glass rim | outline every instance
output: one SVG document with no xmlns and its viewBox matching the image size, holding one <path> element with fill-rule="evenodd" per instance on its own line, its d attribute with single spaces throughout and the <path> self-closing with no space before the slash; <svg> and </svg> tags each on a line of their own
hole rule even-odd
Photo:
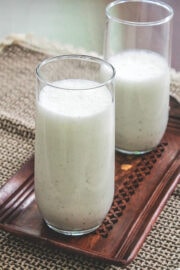
<svg viewBox="0 0 180 270">
<path fill-rule="evenodd" d="M 156 2 L 152 0 L 117 0 L 112 2 L 106 6 L 106 14 L 108 18 L 114 21 L 128 25 L 141 26 L 150 26 L 159 25 L 167 22 L 171 20 L 174 14 L 173 8 L 169 5 L 161 1 L 158 1 Z M 148 3 L 154 5 L 159 6 L 167 10 L 168 11 L 168 15 L 163 18 L 164 19 L 157 20 L 140 22 L 128 20 L 121 19 L 115 16 L 112 16 L 110 13 L 111 8 L 119 4 L 126 3 L 128 2 L 135 3 L 135 2 L 144 3 Z"/>
<path fill-rule="evenodd" d="M 65 55 L 60 55 L 49 57 L 40 62 L 37 66 L 35 70 L 36 71 L 36 75 L 39 81 L 51 87 L 63 90 L 89 90 L 99 88 L 111 82 L 115 77 L 116 71 L 115 73 L 115 68 L 108 62 L 103 59 L 93 56 L 88 55 L 74 54 L 67 54 Z M 76 89 L 65 87 L 61 87 L 54 84 L 54 82 L 51 82 L 42 77 L 41 71 L 40 71 L 43 66 L 49 63 L 60 60 L 64 60 L 66 59 L 82 60 L 90 62 L 103 63 L 107 66 L 112 70 L 111 76 L 109 76 L 109 78 L 102 83 L 98 83 L 98 85 L 97 86 L 89 87 L 85 87 Z"/>
</svg>

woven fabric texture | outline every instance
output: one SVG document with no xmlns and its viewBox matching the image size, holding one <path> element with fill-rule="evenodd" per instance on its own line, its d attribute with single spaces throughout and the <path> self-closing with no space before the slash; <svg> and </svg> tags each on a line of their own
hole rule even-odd
<svg viewBox="0 0 180 270">
<path fill-rule="evenodd" d="M 34 152 L 34 125 L 35 103 L 35 67 L 41 60 L 47 57 L 45 54 L 17 45 L 12 44 L 4 48 L 0 55 L 0 157 L 0 168 L 1 172 L 0 181 L 0 186 L 4 184 L 10 176 L 16 172 L 20 167 Z M 121 268 L 113 265 L 109 265 L 86 257 L 75 254 L 70 254 L 55 247 L 15 236 L 0 230 L 0 270 L 18 270 L 33 269 L 42 270 L 46 269 L 95 270 L 116 270 Z M 180 195 L 180 187 L 178 187 L 171 196 L 152 230 L 134 261 L 127 267 L 122 269 L 133 270 L 174 270 L 180 268 L 180 225 L 179 221 L 180 211 L 180 205 L 179 201 Z M 171 88 L 176 94 L 180 89 L 180 78 L 174 73 L 171 84 Z"/>
</svg>

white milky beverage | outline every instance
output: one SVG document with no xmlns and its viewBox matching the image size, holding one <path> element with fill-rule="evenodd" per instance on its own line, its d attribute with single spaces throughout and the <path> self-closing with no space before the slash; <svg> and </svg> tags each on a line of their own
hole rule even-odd
<svg viewBox="0 0 180 270">
<path fill-rule="evenodd" d="M 43 216 L 49 224 L 61 230 L 70 231 L 76 231 L 86 230 L 100 225 L 109 210 L 112 203 L 114 192 L 114 149 L 115 145 L 114 138 L 114 107 L 111 94 L 105 86 L 87 90 L 78 90 L 79 89 L 98 86 L 98 83 L 92 81 L 71 79 L 55 82 L 54 84 L 62 89 L 46 86 L 41 90 L 37 104 L 36 131 L 35 160 L 35 192 L 38 205 Z M 71 89 L 63 90 L 63 87 Z M 71 90 L 73 88 L 77 90 Z"/>
<path fill-rule="evenodd" d="M 116 117 L 116 147 L 122 150 L 133 152 L 136 151 L 147 151 L 153 149 L 160 141 L 166 129 L 168 119 L 169 101 L 169 86 L 170 82 L 169 75 L 169 69 L 165 60 L 159 55 L 151 51 L 137 50 L 129 50 L 121 53 L 110 58 L 109 62 L 114 65 L 116 72 L 115 88 L 116 104 L 115 103 L 116 111 L 115 113 Z"/>
</svg>

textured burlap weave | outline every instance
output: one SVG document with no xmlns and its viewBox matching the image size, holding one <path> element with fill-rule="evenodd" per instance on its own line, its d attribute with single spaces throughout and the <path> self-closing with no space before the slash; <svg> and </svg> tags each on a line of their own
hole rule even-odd
<svg viewBox="0 0 180 270">
<path fill-rule="evenodd" d="M 32 154 L 34 150 L 34 114 L 35 110 L 34 106 L 35 102 L 35 67 L 37 63 L 48 56 L 38 51 L 35 51 L 31 48 L 24 47 L 16 44 L 11 44 L 3 49 L 0 54 L 0 169 L 1 173 L 0 178 L 0 185 L 2 185 Z M 0 230 L 0 269 L 12 270 L 25 269 L 43 269 L 97 270 L 110 270 L 121 269 L 120 267 L 104 264 L 94 260 L 82 256 L 69 254 L 57 248 L 40 243 L 20 238 Z M 180 188 L 177 188 L 170 198 L 135 260 L 125 269 L 134 270 L 174 270 L 180 268 L 180 224 L 179 220 L 180 212 L 180 205 L 179 201 L 180 193 Z M 173 71 L 171 88 L 173 95 L 178 96 L 178 91 L 180 91 L 180 75 Z M 59 49 L 60 54 L 65 51 Z"/>
</svg>

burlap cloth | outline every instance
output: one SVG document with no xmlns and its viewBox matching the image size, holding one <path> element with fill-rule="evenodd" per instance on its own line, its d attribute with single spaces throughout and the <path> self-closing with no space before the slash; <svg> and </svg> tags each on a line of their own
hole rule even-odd
<svg viewBox="0 0 180 270">
<path fill-rule="evenodd" d="M 56 54 L 73 53 L 81 52 L 70 48 L 64 48 L 59 45 L 46 43 L 44 41 L 40 43 L 30 37 L 20 37 L 15 42 L 13 36 L 1 44 L 0 61 L 0 169 L 1 173 L 0 178 L 0 185 L 2 185 L 33 153 L 34 149 L 34 128 L 35 80 L 35 67 L 39 61 L 47 57 L 46 53 Z M 122 269 L 119 267 L 105 264 L 83 256 L 69 254 L 55 247 L 49 246 L 43 243 L 35 242 L 15 236 L 0 230 L 0 269 L 12 270 L 25 269 L 66 269 L 109 270 Z M 180 188 L 177 188 L 170 198 L 135 260 L 129 266 L 123 269 L 135 270 L 174 270 L 180 267 L 180 224 L 179 220 L 180 212 L 180 205 L 179 201 L 180 193 Z M 180 100 L 180 75 L 172 70 L 171 94 Z M 41 50 L 39 45 L 41 43 Z"/>
</svg>

